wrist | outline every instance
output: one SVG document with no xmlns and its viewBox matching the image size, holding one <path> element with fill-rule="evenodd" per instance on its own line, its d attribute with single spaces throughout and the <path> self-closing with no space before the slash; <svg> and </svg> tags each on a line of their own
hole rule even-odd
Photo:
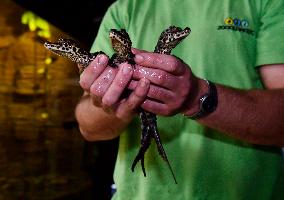
<svg viewBox="0 0 284 200">
<path fill-rule="evenodd" d="M 201 96 L 207 92 L 208 88 L 208 87 L 204 79 L 202 79 L 194 77 L 192 83 L 191 90 L 190 88 L 189 96 L 187 100 L 186 105 L 182 113 L 183 114 L 187 116 L 190 116 L 199 111 L 200 107 L 200 100 Z"/>
<path fill-rule="evenodd" d="M 218 98 L 217 89 L 214 83 L 204 79 L 199 86 L 197 86 L 198 91 L 197 94 L 194 99 L 194 105 L 184 112 L 184 115 L 192 119 L 199 119 L 204 117 L 215 111 L 217 107 L 218 103 Z M 206 83 L 206 87 L 207 87 L 206 91 L 204 92 L 204 82 Z M 197 101 L 196 97 L 199 96 L 198 100 Z M 198 107 L 197 111 L 196 108 L 196 107 Z M 195 102 L 198 101 L 198 103 Z M 195 112 L 192 111 L 195 110 Z"/>
</svg>

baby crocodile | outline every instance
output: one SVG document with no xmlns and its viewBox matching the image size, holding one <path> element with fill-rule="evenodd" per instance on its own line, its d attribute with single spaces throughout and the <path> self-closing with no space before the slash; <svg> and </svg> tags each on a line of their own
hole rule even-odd
<svg viewBox="0 0 284 200">
<path fill-rule="evenodd" d="M 142 131 L 141 138 L 141 146 L 139 151 L 133 163 L 132 167 L 132 171 L 139 160 L 141 160 L 142 171 L 145 177 L 146 175 L 144 164 L 144 155 L 146 151 L 150 146 L 151 138 L 155 139 L 159 153 L 163 159 L 167 162 L 176 183 L 176 179 L 172 170 L 169 162 L 161 142 L 159 134 L 157 128 L 156 115 L 152 113 L 145 111 L 140 107 L 139 112 L 141 123 L 141 127 Z M 74 40 L 70 39 L 59 39 L 58 42 L 52 43 L 47 41 L 44 45 L 47 49 L 58 55 L 66 57 L 73 61 L 80 65 L 80 68 L 79 70 L 81 74 L 84 70 L 96 56 L 100 54 L 104 54 L 104 52 L 100 52 L 90 53 L 82 49 Z M 134 56 L 131 50 L 132 43 L 128 34 L 124 29 L 119 30 L 111 29 L 109 34 L 111 41 L 115 54 L 110 58 L 109 65 L 113 67 L 117 67 L 117 65 L 124 62 L 128 62 L 134 66 Z M 172 26 L 167 29 L 163 31 L 159 39 L 154 52 L 159 53 L 166 54 L 170 54 L 172 49 L 183 39 L 190 33 L 190 29 L 186 28 L 183 30 L 177 27 Z"/>
<path fill-rule="evenodd" d="M 153 138 L 155 139 L 158 151 L 161 156 L 167 163 L 174 179 L 175 183 L 177 183 L 176 179 L 168 159 L 163 147 L 157 128 L 157 119 L 155 113 L 147 112 L 141 109 L 140 114 L 142 134 L 141 143 L 140 149 L 133 163 L 132 167 L 132 171 L 134 170 L 135 166 L 140 159 L 141 163 L 142 169 L 145 177 L 146 175 L 144 165 L 144 156 L 151 143 L 151 139 Z M 184 30 L 179 27 L 171 26 L 163 31 L 160 36 L 154 50 L 155 53 L 165 54 L 169 55 L 174 48 L 185 38 L 190 34 L 191 30 L 187 26 Z"/>
</svg>

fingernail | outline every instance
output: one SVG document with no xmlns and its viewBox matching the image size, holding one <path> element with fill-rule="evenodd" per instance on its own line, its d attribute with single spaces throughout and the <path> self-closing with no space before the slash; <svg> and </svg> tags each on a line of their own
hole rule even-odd
<svg viewBox="0 0 284 200">
<path fill-rule="evenodd" d="M 141 79 L 140 86 L 143 87 L 147 87 L 149 83 L 149 81 L 144 79 Z"/>
<path fill-rule="evenodd" d="M 103 55 L 98 55 L 98 64 L 101 65 L 105 65 L 107 61 L 107 57 Z"/>
<path fill-rule="evenodd" d="M 141 55 L 137 54 L 136 56 L 135 54 L 135 62 L 139 62 L 137 63 L 142 62 L 144 61 L 144 57 Z"/>
<path fill-rule="evenodd" d="M 124 75 L 128 75 L 130 73 L 131 69 L 131 67 L 129 66 L 124 66 L 122 70 L 122 72 Z"/>
</svg>

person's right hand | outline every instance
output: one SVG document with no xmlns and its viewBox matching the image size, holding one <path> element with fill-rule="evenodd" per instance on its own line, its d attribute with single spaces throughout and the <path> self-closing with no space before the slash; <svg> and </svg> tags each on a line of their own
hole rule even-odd
<svg viewBox="0 0 284 200">
<path fill-rule="evenodd" d="M 121 98 L 123 92 L 127 89 L 128 85 L 131 80 L 133 73 L 133 67 L 126 63 L 119 64 L 118 68 L 109 67 L 108 63 L 109 59 L 106 55 L 101 54 L 96 57 L 90 64 L 82 73 L 80 77 L 80 84 L 84 91 L 89 94 L 92 100 L 93 106 L 100 107 L 107 112 L 112 113 L 118 118 L 124 121 L 130 121 L 136 113 L 137 108 L 143 103 L 147 95 L 148 91 L 150 87 L 150 82 L 144 78 L 140 79 L 138 84 L 136 88 L 131 92 L 129 96 L 125 98 Z"/>
</svg>

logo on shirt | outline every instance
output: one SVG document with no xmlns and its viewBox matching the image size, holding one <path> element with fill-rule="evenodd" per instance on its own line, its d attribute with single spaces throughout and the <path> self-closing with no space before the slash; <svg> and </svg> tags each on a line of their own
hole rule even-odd
<svg viewBox="0 0 284 200">
<path fill-rule="evenodd" d="M 224 20 L 223 25 L 218 26 L 217 30 L 230 30 L 235 31 L 242 32 L 246 33 L 250 35 L 254 35 L 254 31 L 253 30 L 249 28 L 249 21 L 245 19 L 233 18 L 229 17 Z"/>
</svg>

